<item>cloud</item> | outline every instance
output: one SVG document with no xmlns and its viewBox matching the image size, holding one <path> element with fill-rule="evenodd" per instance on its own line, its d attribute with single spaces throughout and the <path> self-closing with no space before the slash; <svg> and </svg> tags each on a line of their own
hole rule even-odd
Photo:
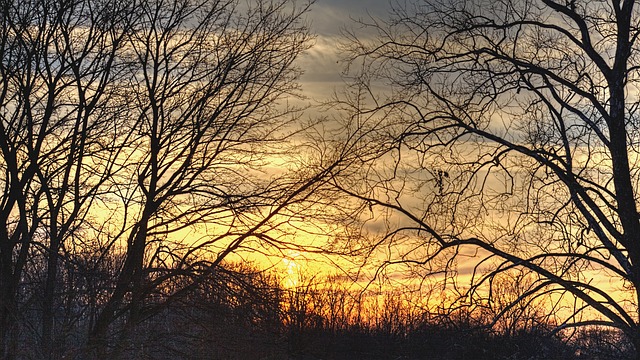
<svg viewBox="0 0 640 360">
<path fill-rule="evenodd" d="M 344 83 L 341 76 L 342 64 L 338 62 L 339 56 L 338 51 L 335 45 L 338 40 L 337 38 L 329 39 L 318 37 L 315 42 L 315 45 L 296 60 L 296 65 L 303 70 L 303 74 L 299 80 L 299 84 L 301 85 L 302 95 L 312 102 L 318 101 L 323 102 L 328 100 L 332 96 L 336 89 L 343 87 Z"/>
<path fill-rule="evenodd" d="M 338 44 L 344 39 L 341 35 L 342 30 L 357 27 L 354 20 L 367 18 L 371 16 L 381 18 L 385 18 L 391 6 L 385 0 L 318 0 L 312 8 L 309 17 L 312 32 L 317 35 L 315 45 L 299 60 L 298 64 L 305 72 L 301 80 L 305 95 L 316 100 L 325 100 L 333 94 L 334 90 L 344 85 L 341 76 L 344 65 L 340 62 L 341 56 Z"/>
<path fill-rule="evenodd" d="M 310 13 L 310 19 L 312 23 L 312 30 L 318 34 L 323 36 L 339 34 L 341 29 L 348 28 L 353 25 L 352 19 L 365 19 L 370 16 L 384 18 L 388 12 L 390 7 L 389 3 L 383 0 L 318 0 L 315 4 Z"/>
</svg>

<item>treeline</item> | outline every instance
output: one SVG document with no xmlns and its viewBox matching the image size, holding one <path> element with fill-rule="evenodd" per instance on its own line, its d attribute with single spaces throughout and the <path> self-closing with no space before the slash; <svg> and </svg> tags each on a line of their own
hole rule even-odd
<svg viewBox="0 0 640 360">
<path fill-rule="evenodd" d="M 196 287 L 189 287 L 189 293 L 167 303 L 160 293 L 156 304 L 151 296 L 140 309 L 147 317 L 136 325 L 123 321 L 111 328 L 107 354 L 112 359 L 368 359 L 613 359 L 630 358 L 634 351 L 630 343 L 618 333 L 594 327 L 572 332 L 554 333 L 555 324 L 545 323 L 545 318 L 534 313 L 506 315 L 512 318 L 498 323 L 487 309 L 442 306 L 429 310 L 420 301 L 425 295 L 393 290 L 354 290 L 351 283 L 338 277 L 305 279 L 294 287 L 285 287 L 285 281 L 274 272 L 260 271 L 253 267 L 227 264 L 218 268 Z M 65 280 L 74 282 L 75 293 L 63 294 L 70 301 L 60 304 L 56 311 L 55 328 L 57 357 L 68 359 L 93 358 L 95 354 L 87 344 L 87 329 L 91 327 L 100 304 L 100 293 L 92 290 L 113 281 L 107 276 L 77 281 L 81 276 L 68 271 Z M 16 358 L 42 358 L 38 341 L 28 330 L 40 322 L 36 298 L 28 300 L 36 305 L 24 320 Z"/>
</svg>

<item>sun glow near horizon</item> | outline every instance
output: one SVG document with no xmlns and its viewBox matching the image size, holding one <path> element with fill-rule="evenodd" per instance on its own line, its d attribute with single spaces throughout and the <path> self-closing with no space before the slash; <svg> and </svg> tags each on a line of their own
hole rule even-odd
<svg viewBox="0 0 640 360">
<path fill-rule="evenodd" d="M 296 260 L 301 254 L 296 251 L 288 250 L 286 256 L 282 257 L 282 262 L 284 265 L 285 270 L 284 279 L 284 284 L 285 288 L 294 288 L 298 286 L 301 274 L 303 269 L 300 262 Z"/>
</svg>

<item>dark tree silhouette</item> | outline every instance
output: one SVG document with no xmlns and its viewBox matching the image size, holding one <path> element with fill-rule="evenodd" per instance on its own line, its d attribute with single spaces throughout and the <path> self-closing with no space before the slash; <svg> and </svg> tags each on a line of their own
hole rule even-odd
<svg viewBox="0 0 640 360">
<path fill-rule="evenodd" d="M 360 177 L 353 168 L 350 178 L 335 181 L 338 187 L 360 200 L 359 216 L 372 217 L 370 235 L 378 234 L 372 246 L 386 255 L 383 265 L 415 265 L 424 275 L 456 281 L 467 304 L 492 303 L 491 283 L 498 274 L 518 269 L 526 273 L 532 284 L 499 313 L 509 312 L 516 303 L 551 295 L 557 306 L 548 309 L 557 315 L 559 329 L 589 325 L 621 329 L 640 350 L 640 337 L 638 296 L 640 289 L 640 226 L 638 211 L 638 59 L 639 12 L 635 1 L 554 1 L 550 0 L 460 1 L 418 1 L 396 6 L 389 20 L 372 19 L 362 23 L 366 32 L 359 38 L 352 34 L 347 47 L 352 88 L 337 103 L 353 113 L 346 125 L 349 147 L 372 151 L 361 157 Z"/>
<path fill-rule="evenodd" d="M 122 50 L 131 25 L 132 4 L 104 2 L 83 2 L 9 1 L 2 4 L 2 22 L 0 40 L 1 109 L 0 138 L 3 194 L 0 201 L 0 225 L 0 352 L 4 358 L 16 353 L 16 325 L 26 317 L 20 309 L 21 285 L 27 268 L 40 270 L 43 285 L 40 290 L 42 345 L 43 356 L 52 352 L 54 300 L 58 283 L 60 259 L 65 250 L 65 242 L 74 240 L 87 217 L 92 203 L 105 191 L 102 187 L 114 172 L 113 163 L 121 151 L 115 146 L 118 134 L 112 130 L 126 124 L 123 114 L 127 111 L 123 101 L 124 80 Z M 29 265 L 37 258 L 46 260 L 37 267 Z"/>
<path fill-rule="evenodd" d="M 290 133 L 288 128 L 295 119 L 286 107 L 278 108 L 278 100 L 295 92 L 297 71 L 292 64 L 298 54 L 306 48 L 309 37 L 300 20 L 306 8 L 288 10 L 288 2 L 256 2 L 243 13 L 236 2 L 198 2 L 181 2 L 171 6 L 153 3 L 139 4 L 141 24 L 131 35 L 130 50 L 134 66 L 129 91 L 134 134 L 127 145 L 129 157 L 122 165 L 128 177 L 123 184 L 114 184 L 122 195 L 118 205 L 123 229 L 112 241 L 127 244 L 127 254 L 114 289 L 94 325 L 91 339 L 105 339 L 109 326 L 125 307 L 129 322 L 133 325 L 144 316 L 143 298 L 177 274 L 207 271 L 246 240 L 272 228 L 270 219 L 298 193 L 298 180 L 281 178 L 268 181 L 260 179 L 259 170 L 278 154 Z M 200 240 L 173 234 L 201 224 L 204 237 Z"/>
<path fill-rule="evenodd" d="M 41 0 L 2 2 L 0 37 L 0 143 L 3 192 L 0 198 L 0 353 L 3 358 L 18 356 L 31 344 L 42 358 L 61 357 L 67 341 L 87 341 L 97 356 L 117 355 L 117 337 L 125 337 L 139 322 L 161 312 L 165 304 L 185 296 L 200 285 L 227 256 L 244 248 L 280 245 L 275 239 L 295 212 L 289 209 L 303 204 L 329 173 L 323 168 L 284 167 L 273 170 L 271 161 L 295 154 L 291 140 L 298 130 L 300 110 L 285 103 L 285 98 L 298 95 L 296 57 L 311 45 L 304 17 L 311 3 L 290 1 L 180 0 L 159 1 Z"/>
</svg>

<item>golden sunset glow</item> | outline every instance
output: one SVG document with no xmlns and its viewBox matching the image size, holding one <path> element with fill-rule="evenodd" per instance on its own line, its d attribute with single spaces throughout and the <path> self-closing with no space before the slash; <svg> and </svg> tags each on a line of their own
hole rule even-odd
<svg viewBox="0 0 640 360">
<path fill-rule="evenodd" d="M 289 253 L 286 257 L 282 258 L 282 261 L 286 270 L 285 281 L 285 287 L 290 288 L 295 288 L 298 284 L 301 275 L 303 271 L 301 264 L 299 264 L 299 260 L 297 258 L 301 255 L 297 252 L 293 251 L 289 251 Z"/>
</svg>

